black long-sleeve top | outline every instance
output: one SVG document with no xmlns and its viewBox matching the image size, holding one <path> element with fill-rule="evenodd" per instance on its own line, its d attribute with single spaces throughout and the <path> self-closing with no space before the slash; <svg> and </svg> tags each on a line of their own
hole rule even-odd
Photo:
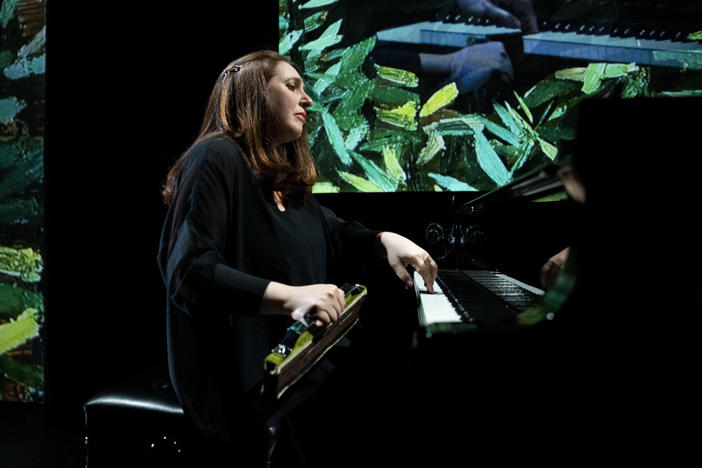
<svg viewBox="0 0 702 468">
<path fill-rule="evenodd" d="M 162 232 L 158 260 L 167 293 L 167 322 L 169 370 L 174 387 L 184 409 L 207 436 L 219 437 L 246 423 L 252 407 L 266 406 L 265 419 L 281 407 L 271 408 L 261 402 L 258 387 L 263 376 L 263 360 L 293 321 L 286 316 L 263 316 L 258 313 L 263 294 L 270 280 L 294 286 L 328 282 L 330 269 L 341 250 L 350 249 L 369 257 L 377 231 L 370 230 L 357 223 L 343 221 L 311 197 L 300 207 L 288 206 L 284 212 L 276 207 L 271 194 L 254 177 L 245 154 L 236 142 L 221 135 L 203 139 L 191 149 L 181 172 Z"/>
</svg>

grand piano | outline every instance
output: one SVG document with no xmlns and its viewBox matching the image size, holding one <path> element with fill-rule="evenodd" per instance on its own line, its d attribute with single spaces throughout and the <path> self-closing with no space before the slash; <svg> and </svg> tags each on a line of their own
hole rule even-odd
<svg viewBox="0 0 702 468">
<path fill-rule="evenodd" d="M 369 455 L 389 466 L 445 467 L 468 466 L 676 466 L 697 453 L 701 386 L 697 378 L 702 297 L 699 293 L 702 229 L 697 221 L 700 203 L 699 120 L 694 117 L 702 107 L 702 98 L 597 99 L 581 102 L 571 165 L 587 188 L 584 205 L 571 200 L 541 203 L 542 195 L 561 191 L 560 166 L 542 167 L 504 187 L 456 205 L 451 220 L 463 230 L 443 226 L 443 238 L 454 242 L 452 254 L 441 259 L 435 252 L 444 280 L 438 295 L 408 289 L 378 265 L 372 269 L 380 279 L 368 283 L 368 297 L 358 326 L 349 332 L 351 346 L 334 358 L 342 372 L 335 375 L 340 387 L 353 389 L 349 397 L 332 392 L 325 416 L 339 418 L 340 436 L 365 461 Z M 566 245 L 571 246 L 569 260 L 553 288 L 543 289 L 538 282 L 540 263 Z M 526 304 L 511 304 L 491 317 L 481 304 L 487 294 L 499 295 L 503 292 L 529 293 Z M 425 244 L 429 249 L 442 236 L 432 225 Z M 498 283 L 497 294 L 489 286 L 495 279 Z"/>
<path fill-rule="evenodd" d="M 554 287 L 546 292 L 490 265 L 490 259 L 469 255 L 453 267 L 440 270 L 440 293 L 428 294 L 417 279 L 418 316 L 407 407 L 414 421 L 415 459 L 434 466 L 556 466 L 612 464 L 661 466 L 684 459 L 699 434 L 699 425 L 691 418 L 699 408 L 700 386 L 695 376 L 700 349 L 698 337 L 702 302 L 698 292 L 702 229 L 690 220 L 700 211 L 698 125 L 692 116 L 702 99 L 589 100 L 581 104 L 574 157 L 571 163 L 586 188 L 586 202 L 563 220 L 574 224 L 570 256 Z M 459 207 L 456 219 L 467 226 L 478 212 L 487 223 L 486 211 L 497 219 L 514 205 L 525 211 L 540 192 L 558 190 L 557 170 L 547 168 Z M 504 308 L 491 310 L 487 302 L 504 301 Z"/>
</svg>

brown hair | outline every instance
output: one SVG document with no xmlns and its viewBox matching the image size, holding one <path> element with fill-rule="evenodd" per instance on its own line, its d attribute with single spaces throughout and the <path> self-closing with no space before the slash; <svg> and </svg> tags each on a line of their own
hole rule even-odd
<svg viewBox="0 0 702 468">
<path fill-rule="evenodd" d="M 240 143 L 246 153 L 256 179 L 276 191 L 280 191 L 286 200 L 300 201 L 309 195 L 316 180 L 316 171 L 305 133 L 297 140 L 277 146 L 268 139 L 268 130 L 276 123 L 277 115 L 268 105 L 266 87 L 278 63 L 285 62 L 297 69 L 296 65 L 275 51 L 261 50 L 246 55 L 230 63 L 219 76 L 211 92 L 201 127 L 197 137 L 188 149 L 178 158 L 169 171 L 162 192 L 164 202 L 169 205 L 173 199 L 175 186 L 184 162 L 193 146 L 200 141 L 211 136 L 225 135 Z"/>
</svg>

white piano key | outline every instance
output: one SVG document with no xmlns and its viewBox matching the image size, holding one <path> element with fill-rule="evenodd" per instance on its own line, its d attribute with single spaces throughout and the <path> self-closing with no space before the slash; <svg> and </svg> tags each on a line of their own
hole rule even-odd
<svg viewBox="0 0 702 468">
<path fill-rule="evenodd" d="M 379 31 L 376 35 L 379 41 L 407 43 L 413 43 L 417 44 L 421 42 L 420 38 L 422 30 L 425 30 L 425 25 L 429 25 L 431 23 L 427 21 L 428 22 L 424 22 L 388 29 L 383 31 Z"/>
<path fill-rule="evenodd" d="M 421 298 L 425 324 L 428 325 L 434 323 L 444 323 L 461 322 L 461 318 L 455 310 L 445 295 L 441 294 L 421 294 Z"/>
</svg>

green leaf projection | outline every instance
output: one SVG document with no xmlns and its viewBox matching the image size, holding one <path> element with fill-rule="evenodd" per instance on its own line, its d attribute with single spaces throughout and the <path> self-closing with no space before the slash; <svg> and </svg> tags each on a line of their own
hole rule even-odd
<svg viewBox="0 0 702 468">
<path fill-rule="evenodd" d="M 44 319 L 42 236 L 44 156 L 44 83 L 46 41 L 44 3 L 38 8 L 23 9 L 22 2 L 8 0 L 2 3 L 0 11 L 0 26 L 2 30 L 2 42 L 0 46 L 0 88 L 4 93 L 0 98 L 0 400 L 17 401 L 44 401 L 44 359 L 41 336 Z"/>
<path fill-rule="evenodd" d="M 701 94 L 702 82 L 699 69 L 658 69 L 633 63 L 588 63 L 584 66 L 568 66 L 530 74 L 531 82 L 513 83 L 513 89 L 479 108 L 460 96 L 456 81 L 442 84 L 429 93 L 418 91 L 426 78 L 412 71 L 376 63 L 372 54 L 378 42 L 375 33 L 354 44 L 343 46 L 343 21 L 327 19 L 328 10 L 341 2 L 279 0 L 279 51 L 299 64 L 308 92 L 316 104 L 309 109 L 308 136 L 319 170 L 318 182 L 314 189 L 316 193 L 424 191 L 487 191 L 508 184 L 521 174 L 569 156 L 561 153 L 562 142 L 574 139 L 575 112 L 579 101 L 614 96 L 625 98 L 665 96 L 692 96 Z M 361 18 L 345 18 L 344 21 L 365 21 Z"/>
</svg>

